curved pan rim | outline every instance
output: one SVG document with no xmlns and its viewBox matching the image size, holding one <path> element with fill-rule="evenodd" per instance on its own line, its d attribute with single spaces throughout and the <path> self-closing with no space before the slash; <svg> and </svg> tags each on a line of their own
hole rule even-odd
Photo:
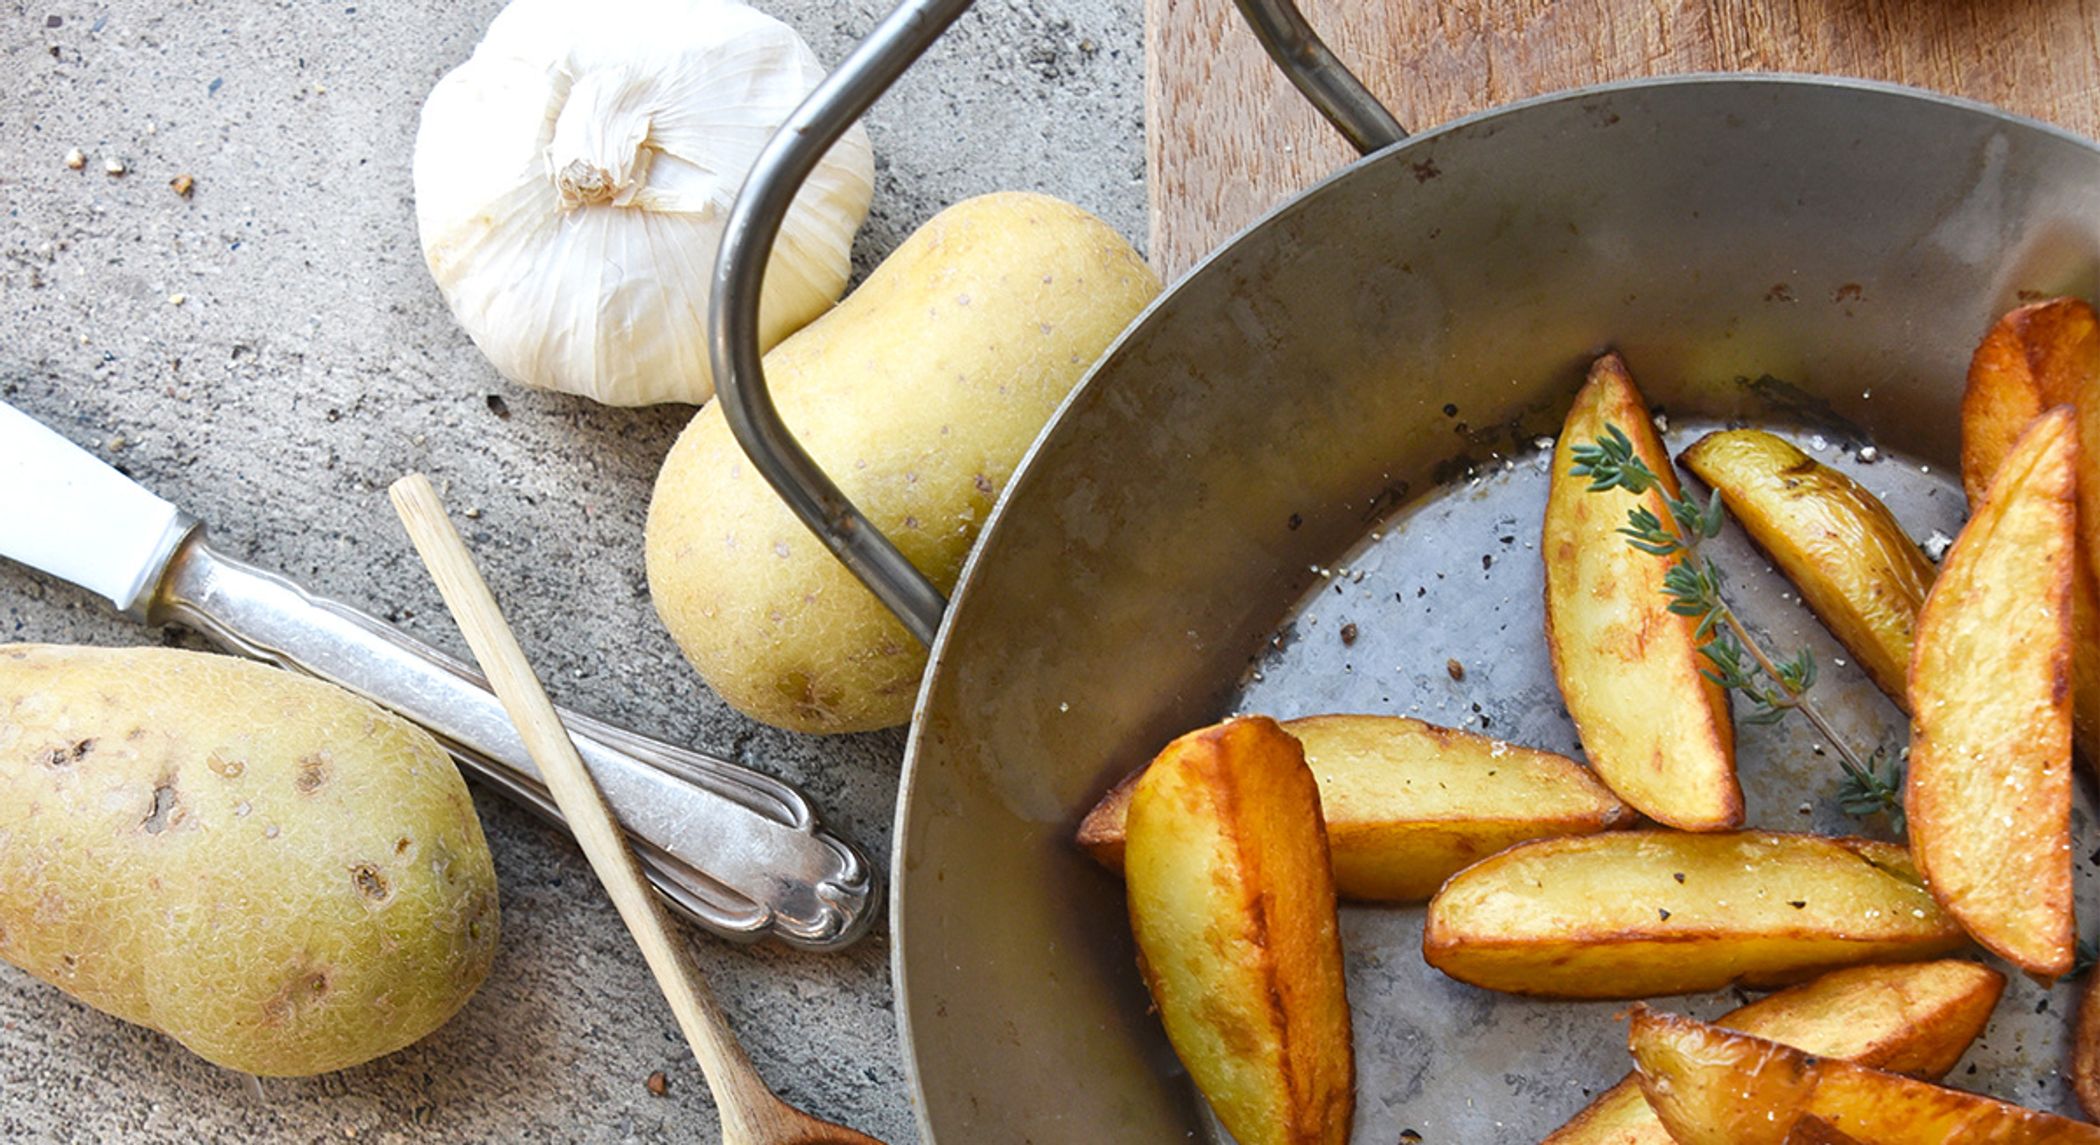
<svg viewBox="0 0 2100 1145">
<path fill-rule="evenodd" d="M 916 700 L 900 778 L 890 866 L 891 969 L 901 1054 L 918 1132 L 924 1141 L 936 1141 L 913 1023 L 913 995 L 907 966 L 912 947 L 905 923 L 907 898 L 905 851 L 919 807 L 914 795 L 925 761 L 924 722 L 931 699 L 949 675 L 948 648 L 954 629 L 972 614 L 975 576 L 1012 508 L 1010 502 L 1052 435 L 1064 430 L 1067 413 L 1096 383 L 1104 365 L 1117 359 L 1128 345 L 1147 336 L 1159 315 L 1175 303 L 1182 290 L 1260 232 L 1336 193 L 1367 169 L 1402 160 L 1413 149 L 1474 128 L 1548 107 L 1622 93 L 1737 85 L 1746 89 L 1805 88 L 1845 91 L 1935 105 L 2057 138 L 2100 155 L 2100 144 L 2053 125 L 1980 102 L 1898 84 L 1851 78 L 1782 73 L 1688 73 L 1581 87 L 1540 95 L 1459 118 L 1415 135 L 1351 163 L 1276 206 L 1214 249 L 1169 287 L 1129 325 L 1063 401 L 1024 455 L 988 516 L 978 540 L 961 571 Z"/>
</svg>

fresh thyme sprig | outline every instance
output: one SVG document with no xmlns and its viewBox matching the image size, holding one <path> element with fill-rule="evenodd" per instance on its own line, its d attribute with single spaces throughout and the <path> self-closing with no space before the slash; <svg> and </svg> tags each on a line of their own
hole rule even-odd
<svg viewBox="0 0 2100 1145">
<path fill-rule="evenodd" d="M 1702 543 L 1718 536 L 1727 519 L 1718 488 L 1704 504 L 1690 497 L 1671 496 L 1653 470 L 1640 458 L 1626 432 L 1608 423 L 1604 435 L 1572 448 L 1571 476 L 1589 478 L 1590 493 L 1621 489 L 1640 496 L 1654 489 L 1662 493 L 1668 521 L 1644 505 L 1628 511 L 1628 525 L 1618 530 L 1635 549 L 1655 556 L 1676 558 L 1663 577 L 1671 613 L 1697 619 L 1696 635 L 1709 666 L 1700 670 L 1707 679 L 1750 700 L 1751 710 L 1742 721 L 1753 724 L 1775 724 L 1797 709 L 1835 749 L 1846 776 L 1839 793 L 1840 807 L 1855 818 L 1884 812 L 1899 835 L 1906 830 L 1902 801 L 1903 764 L 1882 748 L 1863 759 L 1807 696 L 1817 678 L 1817 661 L 1807 647 L 1782 662 L 1766 654 L 1725 599 L 1721 566 L 1698 550 Z"/>
<path fill-rule="evenodd" d="M 1846 773 L 1838 792 L 1839 805 L 1846 814 L 1856 818 L 1864 818 L 1878 812 L 1886 813 L 1893 830 L 1900 835 L 1907 835 L 1907 821 L 1902 796 L 1906 767 L 1903 758 L 1890 754 L 1885 747 L 1877 747 L 1864 770 L 1856 770 L 1851 760 L 1841 754 L 1840 763 Z"/>
</svg>

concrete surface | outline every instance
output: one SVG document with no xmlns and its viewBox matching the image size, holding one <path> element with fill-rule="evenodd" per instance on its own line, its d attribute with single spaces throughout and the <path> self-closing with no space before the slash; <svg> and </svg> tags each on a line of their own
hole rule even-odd
<svg viewBox="0 0 2100 1145">
<path fill-rule="evenodd" d="M 500 2 L 6 1 L 0 22 L 0 394 L 210 523 L 223 548 L 374 611 L 456 655 L 465 651 L 385 502 L 384 486 L 409 469 L 430 472 L 456 511 L 477 507 L 476 554 L 558 701 L 746 761 L 805 787 L 828 818 L 886 866 L 901 733 L 819 741 L 750 724 L 715 699 L 683 663 L 649 608 L 642 570 L 641 525 L 655 468 L 689 410 L 620 411 L 516 388 L 499 379 L 450 320 L 422 265 L 413 223 L 409 163 L 416 114 L 428 86 L 467 55 Z M 368 1066 L 316 1079 L 260 1083 L 211 1067 L 162 1036 L 112 1020 L 0 964 L 0 1140 L 718 1140 L 709 1098 L 644 967 L 574 847 L 485 791 L 476 791 L 504 890 L 504 947 L 488 983 L 462 1014 L 426 1041 Z M 880 165 L 876 203 L 857 255 L 863 271 L 942 204 L 986 189 L 1035 188 L 1087 205 L 1136 241 L 1143 235 L 1140 8 L 1136 0 L 983 0 L 869 119 Z M 704 941 L 699 950 L 762 1073 L 789 1099 L 895 1142 L 914 1138 L 893 1020 L 885 934 L 830 957 Z M 85 593 L 0 563 L 0 640 L 198 644 L 193 636 L 133 628 Z M 867 0 L 764 0 L 833 61 L 887 9 Z M 652 1097 L 644 1080 L 661 1069 L 669 1092 Z M 195 179 L 187 200 L 168 187 L 182 173 Z"/>
</svg>

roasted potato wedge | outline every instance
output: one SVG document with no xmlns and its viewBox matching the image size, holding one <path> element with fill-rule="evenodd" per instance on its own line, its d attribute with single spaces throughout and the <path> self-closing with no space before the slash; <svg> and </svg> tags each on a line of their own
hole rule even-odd
<svg viewBox="0 0 2100 1145">
<path fill-rule="evenodd" d="M 2100 767 L 2100 579 L 2081 560 L 2073 564 L 2070 608 L 2073 637 L 2071 664 L 2074 745 L 2095 767 Z"/>
<path fill-rule="evenodd" d="M 1125 855 L 1129 912 L 1145 979 L 1172 1046 L 1221 1121 L 1242 1145 L 1309 1145 L 1347 1141 L 1353 1108 L 1354 1069 L 1335 894 L 1317 787 L 1298 741 L 1269 719 L 1258 717 L 1234 720 L 1185 735 L 1169 744 L 1138 779 L 1130 801 Z"/>
<path fill-rule="evenodd" d="M 2100 978 L 2089 974 L 2076 1020 L 2070 1059 L 2069 1078 L 2079 1104 L 2089 1119 L 2100 1119 Z"/>
<path fill-rule="evenodd" d="M 1906 688 L 1916 617 L 1937 570 L 1880 500 L 1843 473 L 1822 464 L 1782 438 L 1759 430 L 1730 430 L 1707 435 L 1680 454 L 1679 461 L 1721 495 L 1731 515 L 1795 585 L 1812 610 L 1856 658 L 1869 677 L 1907 713 Z"/>
<path fill-rule="evenodd" d="M 2034 419 L 2051 406 L 2072 405 L 2082 434 L 2100 434 L 2100 317 L 2091 305 L 2078 298 L 2058 298 L 2023 306 L 2004 315 L 1985 336 L 1971 360 L 1962 412 L 1962 460 L 1964 488 L 1972 504 L 1980 501 L 1995 472 Z M 2100 457 L 2079 463 L 2082 548 L 2090 564 L 2100 567 Z"/>
<path fill-rule="evenodd" d="M 2070 592 L 2072 566 L 2076 562 L 2074 480 L 2078 443 L 2070 409 L 2059 406 L 2036 421 L 2008 455 L 1943 562 L 1942 572 L 1921 613 L 1909 686 L 1914 708 L 1906 807 L 1913 858 L 1935 897 L 1981 944 L 2037 977 L 2050 980 L 2070 970 L 2074 955 L 2070 818 L 2071 793 Z"/>
<path fill-rule="evenodd" d="M 1984 1027 L 2003 989 L 2004 976 L 1979 964 L 1959 959 L 1921 963 L 1846 968 L 1764 998 L 1723 1015 L 1718 1024 L 1819 1054 L 1897 1072 L 1937 1079 L 1951 1068 Z M 1629 1075 L 1545 1140 L 1544 1145 L 1673 1145 L 1671 1136 L 1649 1106 L 1636 1077 Z"/>
<path fill-rule="evenodd" d="M 1931 958 L 1963 945 L 1963 932 L 1924 889 L 1902 848 L 1874 841 L 1752 831 L 1704 834 L 1631 830 L 1522 844 L 1470 867 L 1447 882 L 1429 904 L 1422 948 L 1427 962 L 1459 981 L 1510 993 L 1569 998 L 1634 998 L 1717 989 L 1734 982 L 1757 987 L 1791 983 L 1838 966 Z"/>
<path fill-rule="evenodd" d="M 1073 841 L 1100 865 L 1118 873 L 1124 871 L 1127 822 L 1129 806 L 1137 781 L 1144 773 L 1144 768 L 1126 776 L 1107 791 L 1088 812 L 1074 833 Z"/>
<path fill-rule="evenodd" d="M 1742 822 L 1742 796 L 1734 771 L 1732 727 L 1726 693 L 1706 676 L 1694 618 L 1672 614 L 1661 585 L 1672 560 L 1634 549 L 1621 534 L 1630 510 L 1644 506 L 1666 521 L 1670 517 L 1659 490 L 1636 496 L 1621 488 L 1595 493 L 1588 478 L 1573 473 L 1575 448 L 1604 438 L 1610 426 L 1622 431 L 1672 496 L 1679 488 L 1644 401 L 1617 354 L 1596 361 L 1563 426 L 1555 451 L 1543 532 L 1546 634 L 1559 687 L 1593 769 L 1615 793 L 1653 820 L 1687 830 L 1719 830 Z"/>
<path fill-rule="evenodd" d="M 1641 1087 L 1660 1120 L 1680 1145 L 1786 1145 L 1791 1142 L 1844 1142 L 1853 1145 L 1943 1145 L 1954 1142 L 2024 1145 L 2100 1143 L 2100 1128 L 1837 1059 L 1816 1056 L 1777 1042 L 1635 1005 L 1629 1039 Z"/>
<path fill-rule="evenodd" d="M 2091 306 L 2076 298 L 2060 298 L 2024 306 L 2007 314 L 1987 333 L 1971 360 L 1962 409 L 1962 465 L 1964 486 L 1972 506 L 1981 500 L 1984 490 L 2022 432 L 2047 407 L 2068 404 L 2076 408 L 2081 442 L 2100 441 L 2100 322 Z M 2076 562 L 2072 586 L 2074 643 L 2072 670 L 2076 743 L 2089 762 L 2100 765 L 2100 453 L 2081 453 L 2078 472 L 2081 547 L 2084 559 Z"/>
<path fill-rule="evenodd" d="M 1284 721 L 1281 728 L 1299 740 L 1318 784 L 1337 891 L 1345 899 L 1403 903 L 1425 901 L 1449 876 L 1481 858 L 1529 839 L 1591 833 L 1630 824 L 1634 813 L 1579 764 L 1564 757 L 1405 717 L 1365 715 L 1323 715 Z M 1082 822 L 1075 840 L 1106 867 L 1122 870 L 1127 812 L 1135 777 L 1113 788 Z"/>
</svg>

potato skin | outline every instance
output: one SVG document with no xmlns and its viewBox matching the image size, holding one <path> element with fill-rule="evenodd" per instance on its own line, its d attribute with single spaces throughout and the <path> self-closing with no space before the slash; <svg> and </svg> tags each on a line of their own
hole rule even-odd
<svg viewBox="0 0 2100 1145">
<path fill-rule="evenodd" d="M 1634 1005 L 1628 1038 L 1644 1094 L 1673 1137 L 1683 1145 L 1786 1145 L 1811 1142 L 1848 1142 L 1854 1145 L 1904 1145 L 1915 1142 L 1988 1142 L 1999 1145 L 2100 1143 L 2100 1128 L 1834 1058 L 1821 1058 L 1778 1042 Z"/>
<path fill-rule="evenodd" d="M 1422 943 L 1426 962 L 1462 982 L 1510 993 L 1561 998 L 1634 998 L 1717 989 L 1736 982 L 1755 988 L 1792 983 L 1839 966 L 1935 957 L 1964 945 L 1963 931 L 1924 889 L 1903 847 L 1874 841 L 1757 831 L 1706 833 L 1631 831 L 1541 840 L 1512 847 L 1451 877 L 1429 905 Z"/>
<path fill-rule="evenodd" d="M 2100 315 L 2082 299 L 2061 297 L 2024 305 L 2005 314 L 1982 339 L 1969 365 L 1962 412 L 1962 464 L 1964 489 L 1972 503 L 1980 501 L 1994 474 L 2031 423 L 2051 406 L 2072 405 L 2082 438 L 2100 433 L 2100 354 Z M 2079 462 L 2081 530 L 2088 562 L 2100 566 L 2100 488 L 2086 490 L 2085 485 L 2100 485 L 2100 459 L 2083 459 Z"/>
<path fill-rule="evenodd" d="M 2021 434 L 2046 408 L 2069 404 L 2076 409 L 2081 442 L 2100 440 L 2100 317 L 2089 304 L 2077 298 L 2055 298 L 2016 308 L 2002 317 L 1979 343 L 1969 367 L 1961 415 L 1963 484 L 1972 508 L 1981 501 L 1987 486 Z M 2100 767 L 2100 451 L 2082 450 L 2077 478 L 2082 558 L 2074 563 L 2072 591 L 2074 731 L 2079 752 Z"/>
<path fill-rule="evenodd" d="M 165 1033 L 216 1064 L 261 1075 L 305 1075 L 345 1068 L 406 1046 L 447 1020 L 479 986 L 493 959 L 499 924 L 493 865 L 465 786 L 450 758 L 420 729 L 330 684 L 229 657 L 158 648 L 122 649 L 0 645 L 0 956 L 98 1009 Z"/>
<path fill-rule="evenodd" d="M 1583 766 L 1559 755 L 1399 716 L 1334 714 L 1286 720 L 1279 726 L 1299 741 L 1318 785 L 1338 894 L 1355 901 L 1417 903 L 1427 900 L 1452 875 L 1478 860 L 1520 842 L 1543 837 L 1591 833 L 1630 826 L 1635 815 Z M 1105 867 L 1123 870 L 1127 810 L 1137 777 L 1133 775 L 1107 793 L 1081 824 L 1074 840 Z"/>
<path fill-rule="evenodd" d="M 1234 1139 L 1246 1145 L 1340 1145 L 1348 1140 L 1354 1100 L 1354 1064 L 1336 900 L 1318 790 L 1299 743 L 1268 718 L 1252 716 L 1188 733 L 1169 744 L 1137 780 L 1129 812 L 1126 854 L 1129 916 L 1146 983 L 1175 1052 Z"/>
<path fill-rule="evenodd" d="M 1906 803 L 1913 856 L 1935 897 L 1982 945 L 2046 983 L 2070 971 L 2074 961 L 2072 809 L 2072 571 L 2077 560 L 2075 481 L 2079 443 L 2071 409 L 2058 406 L 2031 425 L 2002 464 L 1945 558 L 1940 576 L 1920 614 L 1908 688 L 1914 705 Z"/>
<path fill-rule="evenodd" d="M 1674 560 L 1633 549 L 1621 533 L 1631 509 L 1644 507 L 1669 520 L 1663 494 L 1679 496 L 1680 488 L 1644 401 L 1620 357 L 1611 354 L 1596 360 L 1567 417 L 1555 448 L 1541 544 L 1545 567 L 1546 636 L 1557 681 L 1589 762 L 1614 793 L 1653 820 L 1685 830 L 1722 830 L 1741 824 L 1744 804 L 1734 768 L 1733 730 L 1727 693 L 1701 672 L 1706 667 L 1694 618 L 1671 613 L 1662 583 Z M 1614 425 L 1626 434 L 1662 488 L 1637 496 L 1621 488 L 1593 493 L 1589 478 L 1574 475 L 1574 449 L 1600 438 Z"/>
<path fill-rule="evenodd" d="M 838 307 L 776 347 L 763 360 L 772 395 L 788 427 L 847 496 L 943 591 L 952 587 L 993 501 L 1052 412 L 1111 342 L 1160 289 L 1158 278 L 1119 235 L 1079 208 L 1039 194 L 1003 193 L 966 200 L 929 220 Z M 925 649 L 790 512 L 740 451 L 716 402 L 702 409 L 667 455 L 649 508 L 646 551 L 648 580 L 659 615 L 706 683 L 739 711 L 775 726 L 816 734 L 870 730 L 906 722 L 926 660 Z"/>
<path fill-rule="evenodd" d="M 2100 1118 L 2100 988 L 2100 978 L 2089 977 L 2083 992 L 2076 1020 L 2069 1064 L 2069 1079 L 2080 1106 L 2089 1120 Z"/>
<path fill-rule="evenodd" d="M 1950 1070 L 1985 1026 L 2003 990 L 2004 978 L 1996 971 L 1963 959 L 1922 963 L 1855 967 L 1836 971 L 1737 1008 L 1718 1019 L 1716 1024 L 1825 1056 L 1840 1058 L 1881 1069 L 1934 1079 Z M 1672 1139 L 1651 1108 L 1631 1074 L 1545 1140 L 1541 1145 L 1673 1145 Z"/>
<path fill-rule="evenodd" d="M 1797 587 L 1813 611 L 1849 649 L 1872 680 L 1905 712 L 1909 711 L 1906 682 L 1918 613 L 1937 571 L 1881 501 L 1848 476 L 1818 462 L 1787 441 L 1765 431 L 1742 429 L 1708 434 L 1679 455 L 1682 463 L 1721 495 L 1731 515 Z"/>
</svg>

